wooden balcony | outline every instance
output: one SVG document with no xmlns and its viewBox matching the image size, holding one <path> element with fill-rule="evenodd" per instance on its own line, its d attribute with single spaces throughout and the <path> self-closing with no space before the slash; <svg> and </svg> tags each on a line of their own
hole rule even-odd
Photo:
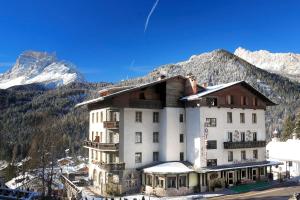
<svg viewBox="0 0 300 200">
<path fill-rule="evenodd" d="M 101 169 L 109 171 L 115 171 L 124 170 L 125 168 L 125 163 L 106 163 L 95 161 L 93 161 L 93 163 L 98 165 Z"/>
<path fill-rule="evenodd" d="M 103 124 L 104 124 L 104 128 L 111 129 L 119 129 L 119 121 L 104 121 Z"/>
<path fill-rule="evenodd" d="M 250 148 L 265 147 L 266 145 L 266 141 L 249 141 L 241 142 L 243 141 L 240 141 L 236 142 L 224 142 L 224 149 L 235 149 L 246 148 Z"/>
<path fill-rule="evenodd" d="M 83 144 L 86 147 L 94 148 L 104 151 L 118 151 L 119 149 L 119 143 L 104 143 L 89 141 L 84 141 Z"/>
</svg>

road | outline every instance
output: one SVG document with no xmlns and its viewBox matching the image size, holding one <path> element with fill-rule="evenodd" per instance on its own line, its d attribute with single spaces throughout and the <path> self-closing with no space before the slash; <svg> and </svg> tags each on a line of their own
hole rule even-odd
<svg viewBox="0 0 300 200">
<path fill-rule="evenodd" d="M 294 186 L 283 186 L 269 189 L 261 191 L 253 191 L 245 193 L 239 194 L 229 195 L 211 198 L 208 199 L 210 200 L 243 200 L 247 199 L 262 200 L 286 200 L 294 193 L 300 193 L 300 186 L 298 185 Z"/>
</svg>

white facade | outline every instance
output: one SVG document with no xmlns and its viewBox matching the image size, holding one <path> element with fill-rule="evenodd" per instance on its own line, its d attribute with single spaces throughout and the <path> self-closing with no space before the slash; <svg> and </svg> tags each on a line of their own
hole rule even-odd
<svg viewBox="0 0 300 200">
<path fill-rule="evenodd" d="M 90 171 L 89 175 L 95 185 L 101 192 L 116 189 L 122 192 L 139 191 L 142 184 L 146 188 L 145 192 L 160 194 L 161 196 L 187 194 L 193 192 L 212 190 L 217 185 L 226 186 L 248 181 L 264 180 L 267 176 L 266 167 L 272 165 L 266 161 L 266 154 L 265 143 L 266 139 L 265 118 L 266 99 L 257 101 L 256 93 L 251 93 L 251 89 L 243 82 L 236 82 L 214 87 L 190 96 L 179 99 L 187 86 L 181 79 L 174 83 L 174 79 L 167 85 L 162 84 L 156 88 L 152 85 L 139 90 L 135 88 L 122 91 L 118 93 L 105 96 L 90 101 L 86 104 L 91 103 L 90 110 L 89 138 L 85 145 L 89 150 Z M 192 170 L 180 173 L 172 171 L 168 174 L 162 174 L 159 170 L 155 172 L 144 170 L 153 165 L 170 166 L 161 164 L 168 162 L 177 165 L 184 165 Z M 220 93 L 218 97 L 213 95 L 206 97 L 211 93 L 215 93 L 228 87 L 236 87 L 228 93 L 236 95 L 235 104 L 229 104 L 225 99 L 225 95 Z M 211 99 L 216 101 L 213 105 L 206 103 Z M 272 102 L 267 102 L 272 106 Z"/>
</svg>

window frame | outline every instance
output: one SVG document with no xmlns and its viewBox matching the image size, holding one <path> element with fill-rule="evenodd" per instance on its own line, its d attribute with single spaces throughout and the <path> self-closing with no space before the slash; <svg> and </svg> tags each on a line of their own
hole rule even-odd
<svg viewBox="0 0 300 200">
<path fill-rule="evenodd" d="M 142 142 L 142 132 L 138 131 L 139 132 L 135 132 L 135 144 L 141 144 Z M 138 136 L 139 134 L 139 137 Z M 138 140 L 139 139 L 139 142 Z"/>
<path fill-rule="evenodd" d="M 233 162 L 233 151 L 228 151 L 228 162 Z"/>
<path fill-rule="evenodd" d="M 217 149 L 217 140 L 207 140 L 207 146 L 206 147 L 208 150 Z"/>
<path fill-rule="evenodd" d="M 205 123 L 207 128 L 208 127 L 217 127 L 217 119 L 215 118 L 206 118 Z"/>
<path fill-rule="evenodd" d="M 227 123 L 228 123 L 232 124 L 233 122 L 233 117 L 232 112 L 227 112 Z"/>
<path fill-rule="evenodd" d="M 184 114 L 180 113 L 179 116 L 179 122 L 182 123 L 184 122 Z"/>
<path fill-rule="evenodd" d="M 257 124 L 257 114 L 256 113 L 252 113 L 252 122 L 253 124 Z"/>
<path fill-rule="evenodd" d="M 135 163 L 142 163 L 142 152 L 135 152 Z M 139 160 L 136 159 L 139 158 Z"/>
<path fill-rule="evenodd" d="M 184 134 L 180 134 L 179 137 L 180 137 L 179 140 L 180 143 L 184 143 Z"/>
<path fill-rule="evenodd" d="M 240 123 L 244 124 L 245 122 L 245 113 L 240 113 Z"/>
<path fill-rule="evenodd" d="M 153 153 L 153 162 L 158 162 L 159 160 L 159 153 L 160 152 L 156 151 L 154 152 Z M 155 160 L 155 158 L 156 158 L 156 159 Z"/>
<path fill-rule="evenodd" d="M 142 123 L 142 111 L 136 111 L 135 114 L 135 122 L 138 123 Z"/>
<path fill-rule="evenodd" d="M 153 123 L 159 123 L 159 112 L 153 112 Z"/>
<path fill-rule="evenodd" d="M 153 143 L 159 143 L 159 132 L 153 132 Z"/>
</svg>

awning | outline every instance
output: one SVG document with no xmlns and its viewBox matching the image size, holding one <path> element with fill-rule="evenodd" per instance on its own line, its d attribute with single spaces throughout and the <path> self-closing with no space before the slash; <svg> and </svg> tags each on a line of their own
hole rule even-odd
<svg viewBox="0 0 300 200">
<path fill-rule="evenodd" d="M 257 162 L 241 163 L 228 165 L 224 165 L 209 167 L 202 168 L 198 170 L 195 171 L 198 172 L 203 173 L 210 172 L 215 172 L 227 170 L 242 169 L 242 168 L 255 167 L 272 166 L 280 165 L 284 164 L 282 162 L 272 161 L 260 161 L 262 162 Z"/>
<path fill-rule="evenodd" d="M 156 165 L 151 167 L 145 168 L 143 170 L 144 173 L 163 174 L 180 174 L 185 173 L 194 172 L 194 170 L 190 168 L 181 162 L 166 162 L 168 163 L 164 163 Z"/>
</svg>

